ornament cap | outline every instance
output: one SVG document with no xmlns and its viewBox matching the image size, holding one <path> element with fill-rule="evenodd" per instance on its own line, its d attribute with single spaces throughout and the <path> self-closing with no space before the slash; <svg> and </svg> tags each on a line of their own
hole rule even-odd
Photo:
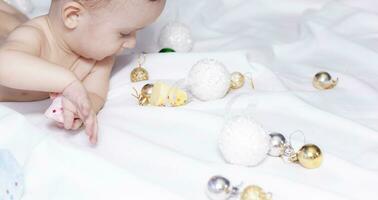
<svg viewBox="0 0 378 200">
<path fill-rule="evenodd" d="M 163 48 L 158 52 L 161 53 L 175 53 L 176 51 L 174 49 L 170 48 Z"/>
</svg>

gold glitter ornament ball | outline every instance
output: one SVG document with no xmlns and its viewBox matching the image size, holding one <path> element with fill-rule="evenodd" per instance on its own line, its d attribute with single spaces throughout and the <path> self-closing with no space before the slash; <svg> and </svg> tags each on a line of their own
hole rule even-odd
<svg viewBox="0 0 378 200">
<path fill-rule="evenodd" d="M 230 88 L 233 89 L 238 89 L 242 87 L 245 83 L 245 79 L 244 75 L 239 72 L 233 72 L 231 75 L 231 84 Z"/>
<path fill-rule="evenodd" d="M 255 185 L 251 185 L 251 186 L 246 187 L 243 191 L 241 195 L 241 200 L 271 200 L 272 198 L 270 193 L 265 193 L 261 187 Z"/>
<path fill-rule="evenodd" d="M 141 67 L 136 67 L 138 68 L 133 69 L 130 75 L 130 78 L 132 82 L 136 82 L 148 80 L 149 79 L 149 75 L 146 69 L 145 69 Z"/>
<path fill-rule="evenodd" d="M 307 144 L 301 148 L 297 154 L 297 158 L 299 163 L 304 167 L 310 169 L 318 168 L 322 164 L 323 158 L 322 152 L 321 151 L 319 147 L 313 144 Z"/>
</svg>

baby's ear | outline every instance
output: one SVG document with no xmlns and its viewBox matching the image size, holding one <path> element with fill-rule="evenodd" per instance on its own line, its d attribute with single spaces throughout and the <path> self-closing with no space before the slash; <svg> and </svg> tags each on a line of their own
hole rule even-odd
<svg viewBox="0 0 378 200">
<path fill-rule="evenodd" d="M 65 3 L 62 8 L 62 18 L 65 26 L 69 29 L 75 29 L 79 24 L 80 18 L 84 13 L 86 11 L 84 7 L 79 3 L 77 2 L 72 1 Z"/>
</svg>

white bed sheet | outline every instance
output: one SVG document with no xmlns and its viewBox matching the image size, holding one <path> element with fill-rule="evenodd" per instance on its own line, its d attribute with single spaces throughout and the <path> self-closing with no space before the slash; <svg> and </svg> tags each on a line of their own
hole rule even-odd
<svg viewBox="0 0 378 200">
<path fill-rule="evenodd" d="M 153 194 L 158 190 L 163 191 L 154 199 L 205 199 L 204 190 L 207 179 L 212 175 L 221 174 L 230 178 L 236 183 L 240 182 L 257 184 L 272 192 L 275 199 L 374 199 L 376 195 L 375 186 L 378 182 L 378 71 L 377 67 L 378 28 L 375 24 L 378 18 L 377 1 L 336 1 L 284 0 L 279 2 L 271 0 L 208 0 L 195 3 L 182 0 L 168 2 L 167 9 L 158 22 L 141 33 L 139 47 L 133 52 L 144 51 L 155 52 L 159 48 L 154 45 L 160 29 L 164 23 L 174 18 L 191 25 L 197 43 L 192 54 L 149 54 L 145 64 L 153 80 L 174 80 L 183 78 L 192 65 L 200 59 L 209 57 L 218 59 L 225 63 L 230 71 L 249 71 L 254 75 L 256 90 L 252 92 L 247 86 L 219 101 L 203 103 L 195 101 L 182 108 L 165 108 L 139 107 L 131 95 L 133 87 L 140 87 L 145 83 L 129 84 L 129 73 L 135 65 L 135 56 L 127 55 L 119 57 L 112 76 L 111 87 L 106 105 L 99 115 L 100 135 L 99 144 L 94 148 L 90 147 L 84 134 L 68 135 L 53 126 L 43 117 L 42 112 L 48 105 L 49 101 L 29 103 L 1 103 L 23 114 L 26 118 L 6 110 L 4 116 L 18 116 L 10 121 L 1 120 L 0 125 L 7 127 L 8 137 L 0 136 L 0 144 L 7 145 L 25 165 L 27 176 L 27 188 L 25 199 L 88 199 L 94 197 L 84 192 L 103 189 L 105 193 L 99 193 L 96 199 L 109 199 L 99 194 L 121 194 L 122 190 L 119 185 L 133 185 L 133 192 L 144 188 Z M 322 148 L 325 158 L 323 166 L 315 170 L 307 170 L 298 166 L 285 164 L 279 159 L 269 158 L 260 166 L 253 168 L 239 167 L 225 164 L 216 147 L 217 136 L 225 118 L 225 107 L 232 97 L 239 94 L 245 94 L 234 107 L 233 112 L 240 113 L 247 105 L 252 104 L 248 112 L 269 131 L 278 131 L 288 135 L 297 130 L 303 131 L 308 142 L 317 144 Z M 317 91 L 311 86 L 312 76 L 320 70 L 327 70 L 340 79 L 339 85 L 331 91 Z M 145 199 L 142 193 L 139 197 L 125 188 L 123 198 Z M 48 165 L 42 172 L 49 175 L 41 181 L 37 179 L 43 165 Z M 24 121 L 25 126 L 7 126 L 7 122 Z M 64 170 L 55 170 L 59 162 L 63 163 Z M 24 141 L 36 141 L 36 145 L 28 146 Z M 80 191 L 74 185 L 89 185 Z M 36 129 L 26 136 L 23 131 Z M 89 169 L 82 172 L 78 165 Z M 300 143 L 299 139 L 294 141 L 297 147 Z M 213 12 L 205 12 L 211 6 Z M 71 170 L 74 176 L 66 176 Z M 47 190 L 51 196 L 44 196 Z"/>
</svg>

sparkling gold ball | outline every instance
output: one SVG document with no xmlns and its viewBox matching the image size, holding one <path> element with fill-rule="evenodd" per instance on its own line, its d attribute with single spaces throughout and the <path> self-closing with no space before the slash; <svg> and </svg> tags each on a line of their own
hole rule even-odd
<svg viewBox="0 0 378 200">
<path fill-rule="evenodd" d="M 148 98 L 150 98 L 153 90 L 154 85 L 152 84 L 147 84 L 145 85 L 144 85 L 141 91 L 141 96 Z"/>
<path fill-rule="evenodd" d="M 313 82 L 313 86 L 318 89 L 330 89 L 334 88 L 337 84 L 338 80 L 332 80 L 332 79 L 331 75 L 327 72 L 318 72 L 314 77 Z"/>
<path fill-rule="evenodd" d="M 323 160 L 323 156 L 321 151 L 319 147 L 313 144 L 307 144 L 301 148 L 297 154 L 298 162 L 304 167 L 310 169 L 319 168 Z"/>
<path fill-rule="evenodd" d="M 136 67 L 138 68 L 133 69 L 130 75 L 130 78 L 132 82 L 136 82 L 148 80 L 149 78 L 149 76 L 147 70 L 141 67 Z"/>
<path fill-rule="evenodd" d="M 231 75 L 231 84 L 230 88 L 233 89 L 237 89 L 241 88 L 244 84 L 245 82 L 245 78 L 243 74 L 239 72 L 233 72 Z"/>
<path fill-rule="evenodd" d="M 262 188 L 258 186 L 254 185 L 252 185 L 247 187 L 243 190 L 243 191 L 241 195 L 241 200 L 271 200 L 271 195 L 264 192 Z"/>
</svg>

